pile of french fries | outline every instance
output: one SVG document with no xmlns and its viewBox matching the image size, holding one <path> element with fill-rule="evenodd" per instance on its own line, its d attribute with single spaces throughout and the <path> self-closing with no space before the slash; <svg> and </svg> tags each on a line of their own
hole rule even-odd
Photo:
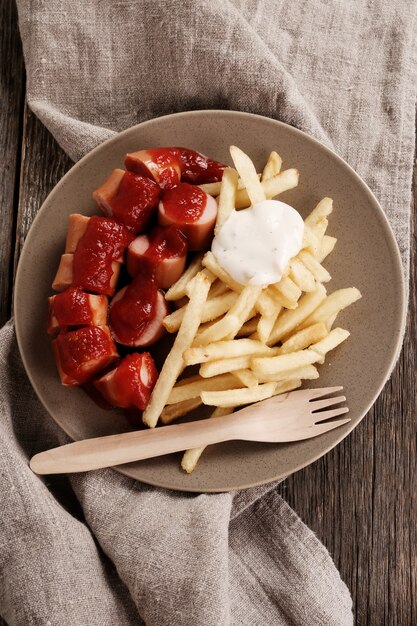
<svg viewBox="0 0 417 626">
<path fill-rule="evenodd" d="M 236 408 L 299 388 L 304 380 L 318 379 L 319 375 L 316 365 L 324 363 L 327 354 L 348 338 L 349 332 L 339 327 L 333 328 L 337 314 L 362 296 L 355 287 L 335 290 L 328 295 L 325 285 L 332 278 L 322 263 L 335 247 L 336 239 L 326 234 L 329 216 L 333 209 L 332 198 L 323 198 L 305 220 L 303 246 L 298 255 L 291 260 L 280 282 L 265 287 L 239 284 L 221 267 L 211 251 L 196 256 L 181 277 L 164 296 L 178 308 L 163 320 L 167 331 L 177 334 L 143 416 L 144 424 L 154 428 L 158 421 L 166 425 L 204 404 L 215 407 L 211 417 L 222 417 Z M 299 175 L 296 169 L 281 170 L 282 160 L 276 152 L 271 153 L 262 174 L 258 174 L 250 158 L 237 147 L 231 146 L 230 151 L 235 168 L 226 168 L 221 182 L 200 186 L 216 198 L 219 206 L 215 233 L 234 211 L 274 197 L 287 190 L 297 186 Z M 188 473 L 194 471 L 204 447 L 184 452 L 181 466 Z M 188 366 L 199 366 L 199 373 L 178 380 Z"/>
</svg>

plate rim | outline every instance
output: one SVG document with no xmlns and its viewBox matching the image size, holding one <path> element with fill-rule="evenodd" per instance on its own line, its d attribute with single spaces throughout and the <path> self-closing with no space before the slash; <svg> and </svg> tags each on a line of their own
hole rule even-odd
<svg viewBox="0 0 417 626">
<path fill-rule="evenodd" d="M 315 145 L 346 168 L 379 211 L 385 234 L 393 245 L 396 262 L 393 267 L 399 278 L 399 287 L 401 296 L 398 303 L 401 320 L 390 360 L 386 364 L 379 386 L 363 411 L 357 423 L 351 425 L 330 444 L 304 462 L 298 463 L 290 474 L 277 473 L 273 477 L 226 489 L 213 487 L 202 490 L 195 486 L 175 487 L 161 480 L 153 481 L 152 479 L 142 480 L 133 475 L 129 464 L 110 468 L 123 475 L 148 485 L 180 492 L 199 493 L 221 493 L 250 488 L 275 482 L 304 468 L 321 458 L 338 445 L 359 425 L 376 401 L 388 380 L 399 357 L 406 328 L 407 312 L 407 290 L 405 281 L 404 268 L 398 244 L 390 223 L 380 203 L 368 185 L 350 165 L 333 150 L 302 130 L 274 118 L 243 111 L 216 109 L 199 109 L 163 115 L 146 120 L 114 134 L 88 152 L 68 170 L 46 197 L 39 208 L 26 236 L 19 258 L 13 289 L 13 312 L 17 342 L 20 354 L 26 373 L 39 401 L 55 423 L 74 441 L 73 436 L 49 411 L 39 393 L 33 378 L 25 356 L 19 318 L 16 309 L 16 304 L 19 299 L 15 296 L 20 290 L 20 284 L 27 251 L 31 249 L 27 244 L 34 226 L 43 212 L 46 204 L 50 202 L 65 184 L 67 177 L 83 167 L 84 162 L 90 159 L 104 147 L 145 126 L 153 125 L 162 120 L 184 117 L 198 117 L 207 115 L 252 118 L 270 122 L 292 132 Z"/>
</svg>

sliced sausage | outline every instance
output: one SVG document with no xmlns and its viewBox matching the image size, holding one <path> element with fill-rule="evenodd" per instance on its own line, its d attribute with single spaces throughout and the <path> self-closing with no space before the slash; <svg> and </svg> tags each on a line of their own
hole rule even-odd
<svg viewBox="0 0 417 626">
<path fill-rule="evenodd" d="M 141 297 L 139 292 L 133 295 L 126 290 L 132 285 L 123 288 L 115 295 L 110 304 L 109 319 L 109 324 L 114 338 L 117 343 L 124 345 L 138 347 L 143 347 L 148 346 L 158 341 L 166 332 L 162 322 L 164 318 L 169 312 L 169 308 L 163 293 L 157 289 L 156 295 L 154 301 L 146 296 Z M 114 306 L 123 301 L 124 306 L 121 308 Z"/>
<path fill-rule="evenodd" d="M 61 332 L 52 343 L 58 371 L 63 385 L 68 386 L 76 386 L 84 384 L 106 368 L 114 363 L 118 358 L 117 350 L 107 326 L 89 326 L 67 332 Z"/>
<path fill-rule="evenodd" d="M 108 305 L 108 300 L 106 296 L 102 295 L 93 295 L 86 293 L 79 289 L 75 288 L 70 288 L 59 294 L 48 298 L 48 307 L 49 311 L 47 329 L 48 334 L 54 335 L 61 330 L 79 326 L 93 325 L 94 326 L 102 326 L 106 325 Z"/>
<path fill-rule="evenodd" d="M 156 181 L 162 189 L 168 189 L 177 185 L 180 181 L 200 184 L 220 181 L 226 166 L 222 163 L 213 160 L 200 153 L 190 149 L 179 147 L 170 147 L 166 148 L 154 148 L 127 154 L 125 160 L 125 165 L 127 169 L 149 177 Z"/>
<path fill-rule="evenodd" d="M 123 225 L 136 235 L 143 232 L 155 212 L 159 201 L 160 187 L 156 182 L 148 177 L 130 171 L 114 170 L 110 176 L 93 194 L 93 198 L 106 215 L 110 216 L 117 222 Z"/>
<path fill-rule="evenodd" d="M 124 164 L 128 170 L 140 174 L 157 182 L 162 189 L 168 189 L 178 184 L 181 178 L 181 163 L 175 148 L 155 148 L 153 149 L 143 150 L 132 153 L 126 155 Z"/>
<path fill-rule="evenodd" d="M 182 232 L 174 226 L 164 227 L 159 226 L 154 228 L 149 235 L 142 235 L 136 238 L 129 246 L 127 250 L 127 268 L 130 275 L 134 276 L 146 265 L 150 266 L 155 272 L 155 276 L 159 286 L 165 289 L 169 288 L 172 284 L 178 280 L 185 268 L 187 250 L 188 248 L 186 239 Z"/>
<path fill-rule="evenodd" d="M 86 232 L 91 218 L 80 214 L 70 214 L 68 221 L 68 226 L 66 242 L 65 253 L 73 253 L 75 252 L 80 241 Z M 124 260 L 123 254 L 116 260 L 123 264 Z"/>
<path fill-rule="evenodd" d="M 73 285 L 74 281 L 73 264 L 74 254 L 63 254 L 55 277 L 52 284 L 52 289 L 58 292 L 62 292 Z M 121 263 L 117 261 L 111 261 L 111 271 L 112 273 L 108 284 L 104 289 L 98 284 L 95 289 L 91 279 L 89 285 L 77 284 L 76 286 L 88 288 L 89 290 L 94 292 L 112 296 L 115 292 L 116 287 L 120 272 Z"/>
<path fill-rule="evenodd" d="M 117 194 L 121 181 L 125 173 L 125 170 L 119 169 L 115 169 L 99 188 L 96 189 L 93 193 L 93 198 L 104 213 L 110 217 L 112 217 L 112 207 L 111 205 L 113 200 Z"/>
<path fill-rule="evenodd" d="M 94 385 L 100 392 L 106 401 L 110 404 L 117 407 L 128 409 L 137 409 L 144 410 L 149 402 L 149 399 L 158 377 L 158 373 L 152 356 L 147 352 L 140 354 L 136 353 L 126 356 L 116 367 L 96 381 Z"/>
<path fill-rule="evenodd" d="M 214 198 L 196 186 L 186 183 L 181 183 L 176 187 L 163 193 L 158 208 L 158 220 L 161 225 L 173 225 L 177 227 L 186 235 L 190 251 L 207 249 L 211 246 L 217 214 L 217 204 Z"/>
<path fill-rule="evenodd" d="M 80 240 L 86 232 L 89 221 L 89 217 L 79 214 L 71 214 L 68 219 L 68 226 L 65 250 L 65 254 L 74 253 L 77 247 Z"/>
</svg>

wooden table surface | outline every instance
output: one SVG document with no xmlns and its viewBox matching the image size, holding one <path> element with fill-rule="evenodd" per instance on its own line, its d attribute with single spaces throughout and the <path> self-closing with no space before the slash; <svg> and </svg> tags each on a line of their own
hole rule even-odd
<svg viewBox="0 0 417 626">
<path fill-rule="evenodd" d="M 314 464 L 292 476 L 280 488 L 280 492 L 329 549 L 342 576 L 352 593 L 357 625 L 386 625 L 404 626 L 417 624 L 417 505 L 416 437 L 417 413 L 416 372 L 416 301 L 417 287 L 415 228 L 412 237 L 410 307 L 404 348 L 393 374 L 373 408 L 357 428 L 335 449 Z M 0 0 L 0 140 L 1 152 L 0 183 L 0 256 L 0 320 L 2 325 L 11 315 L 13 280 L 17 263 L 27 232 L 43 200 L 72 164 L 47 131 L 29 110 L 25 101 L 25 73 L 13 0 Z M 417 179 L 417 170 L 415 166 L 414 183 Z M 415 183 L 413 200 L 417 198 Z"/>
</svg>

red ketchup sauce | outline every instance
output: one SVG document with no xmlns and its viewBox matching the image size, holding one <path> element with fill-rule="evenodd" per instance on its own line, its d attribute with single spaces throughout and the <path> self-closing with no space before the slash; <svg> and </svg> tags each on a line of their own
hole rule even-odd
<svg viewBox="0 0 417 626">
<path fill-rule="evenodd" d="M 193 223 L 199 219 L 202 215 L 206 206 L 207 198 L 205 192 L 198 187 L 187 183 L 181 183 L 173 188 L 164 192 L 161 199 L 163 203 L 165 214 L 174 221 L 180 223 Z"/>
<path fill-rule="evenodd" d="M 93 316 L 87 294 L 79 289 L 75 288 L 68 288 L 67 290 L 55 296 L 53 302 L 53 312 L 60 327 L 64 327 L 74 325 L 87 325 L 91 324 L 93 320 Z"/>
<path fill-rule="evenodd" d="M 187 251 L 187 239 L 180 229 L 173 225 L 168 227 L 161 226 L 157 226 L 152 230 L 148 236 L 150 244 L 144 255 L 154 267 L 163 260 L 173 258 L 184 256 Z"/>
<path fill-rule="evenodd" d="M 140 354 L 137 353 L 129 355 L 122 360 L 115 371 L 113 380 L 118 402 L 117 405 L 123 408 L 137 408 L 144 411 L 148 403 L 151 393 L 156 383 L 158 377 L 158 373 L 152 357 L 148 352 Z"/>
<path fill-rule="evenodd" d="M 114 343 L 110 337 L 102 328 L 94 326 L 89 326 L 65 333 L 60 333 L 55 341 L 55 343 L 60 362 L 61 367 L 64 372 L 80 384 L 87 382 L 91 377 L 106 366 L 115 352 L 115 347 Z M 93 361 L 97 361 L 97 367 L 87 367 Z"/>
<path fill-rule="evenodd" d="M 136 234 L 140 233 L 145 229 L 151 218 L 154 211 L 158 205 L 160 190 L 158 184 L 145 175 L 143 176 L 128 170 L 124 175 L 120 183 L 117 193 L 110 203 L 114 219 Z"/>
<path fill-rule="evenodd" d="M 127 345 L 131 345 L 142 334 L 154 313 L 158 289 L 158 285 L 153 273 L 146 268 L 137 274 L 127 288 L 122 298 L 113 303 L 110 309 L 109 316 L 111 326 L 119 340 Z"/>
<path fill-rule="evenodd" d="M 89 221 L 85 232 L 78 244 L 73 257 L 73 287 L 78 287 L 91 292 L 100 294 L 111 295 L 113 292 L 110 286 L 110 280 L 113 274 L 112 263 L 121 257 L 125 249 L 134 238 L 123 226 L 108 218 L 92 216 Z"/>
<path fill-rule="evenodd" d="M 182 177 L 182 181 L 198 184 L 202 184 L 220 181 L 222 178 L 223 172 L 226 167 L 226 165 L 216 161 L 212 160 L 205 156 L 193 150 L 180 147 L 176 149 L 181 163 Z"/>
</svg>

